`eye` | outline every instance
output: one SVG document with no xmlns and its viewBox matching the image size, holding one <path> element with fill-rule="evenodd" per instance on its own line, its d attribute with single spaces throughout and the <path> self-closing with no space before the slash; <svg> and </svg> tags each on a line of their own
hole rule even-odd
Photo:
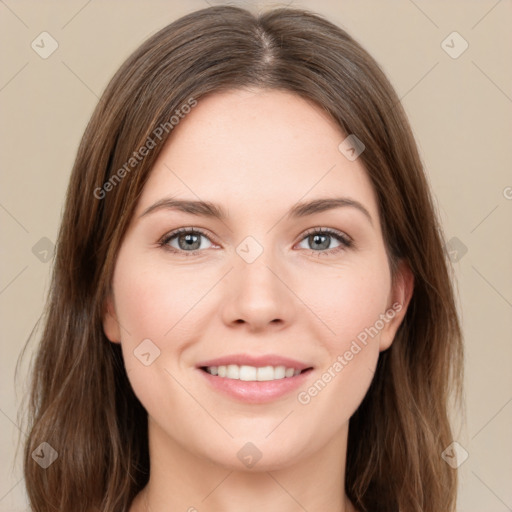
<svg viewBox="0 0 512 512">
<path fill-rule="evenodd" d="M 213 247 L 213 244 L 207 234 L 200 229 L 191 227 L 176 229 L 167 234 L 159 241 L 159 245 L 175 253 L 179 253 L 185 255 L 197 255 L 202 250 Z M 321 254 L 331 254 L 353 246 L 353 240 L 343 233 L 329 228 L 314 228 L 306 232 L 299 245 L 300 248 L 307 249 L 314 253 Z M 310 247 L 304 247 L 304 243 Z"/>
<path fill-rule="evenodd" d="M 352 247 L 353 241 L 348 236 L 341 232 L 328 228 L 315 228 L 306 232 L 306 236 L 300 242 L 299 247 L 323 254 L 328 254 L 337 252 L 344 249 Z M 303 247 L 305 243 L 307 247 Z"/>
<path fill-rule="evenodd" d="M 212 243 L 203 231 L 196 228 L 180 228 L 164 236 L 162 240 L 158 243 L 162 246 L 175 252 L 183 252 L 194 253 L 200 250 L 212 247 Z M 203 243 L 206 239 L 207 243 Z"/>
</svg>

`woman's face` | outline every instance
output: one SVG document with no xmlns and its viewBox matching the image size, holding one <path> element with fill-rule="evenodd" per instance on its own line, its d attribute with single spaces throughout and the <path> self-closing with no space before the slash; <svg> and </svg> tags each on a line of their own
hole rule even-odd
<svg viewBox="0 0 512 512">
<path fill-rule="evenodd" d="M 134 391 L 149 414 L 151 435 L 163 446 L 228 467 L 247 468 L 256 461 L 259 469 L 283 468 L 344 440 L 350 418 L 369 389 L 380 351 L 388 348 L 404 314 L 412 289 L 412 279 L 405 267 L 393 287 L 375 197 L 361 160 L 346 146 L 339 147 L 346 137 L 320 108 L 291 93 L 263 90 L 241 90 L 206 96 L 179 123 L 159 157 L 146 184 L 118 256 L 104 328 L 109 340 L 121 343 L 127 372 Z"/>
</svg>

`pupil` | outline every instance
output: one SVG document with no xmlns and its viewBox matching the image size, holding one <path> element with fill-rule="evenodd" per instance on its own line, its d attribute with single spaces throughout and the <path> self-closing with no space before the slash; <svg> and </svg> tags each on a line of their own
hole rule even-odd
<svg viewBox="0 0 512 512">
<path fill-rule="evenodd" d="M 180 244 L 181 248 L 198 249 L 200 244 L 201 243 L 198 244 L 199 237 L 197 235 L 191 234 L 186 234 L 180 238 L 180 243 L 183 239 L 185 240 L 183 244 L 181 242 Z M 195 243 L 198 247 L 192 247 Z"/>
<path fill-rule="evenodd" d="M 312 236 L 313 244 L 318 244 L 321 246 L 316 248 L 324 249 L 328 248 L 329 244 L 329 235 L 324 235 L 316 234 Z"/>
</svg>

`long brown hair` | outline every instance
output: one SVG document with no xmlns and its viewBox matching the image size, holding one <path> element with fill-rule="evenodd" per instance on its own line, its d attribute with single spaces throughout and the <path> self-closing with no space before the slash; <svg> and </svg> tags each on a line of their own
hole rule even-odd
<svg viewBox="0 0 512 512">
<path fill-rule="evenodd" d="M 246 87 L 258 87 L 291 91 L 320 105 L 347 134 L 354 134 L 366 145 L 361 157 L 378 198 L 383 232 L 393 272 L 399 259 L 405 259 L 414 274 L 415 286 L 409 309 L 390 349 L 381 354 L 371 388 L 350 421 L 345 489 L 350 499 L 361 511 L 446 512 L 455 510 L 456 472 L 441 459 L 441 452 L 453 441 L 448 418 L 451 391 L 460 392 L 462 365 L 462 338 L 449 267 L 443 247 L 443 238 L 414 139 L 398 97 L 374 59 L 346 32 L 317 15 L 298 9 L 275 9 L 257 16 L 243 9 L 225 6 L 196 11 L 170 24 L 142 44 L 119 69 L 104 92 L 83 135 L 70 180 L 58 241 L 50 291 L 43 319 L 44 326 L 33 369 L 23 470 L 31 506 L 35 512 L 66 511 L 124 512 L 150 478 L 146 412 L 134 394 L 126 374 L 119 345 L 109 342 L 102 329 L 103 307 L 110 285 L 117 253 L 139 197 L 155 161 L 173 130 L 172 116 L 208 93 Z M 58 451 L 58 459 L 43 471 L 31 455 L 43 441 Z"/>
</svg>

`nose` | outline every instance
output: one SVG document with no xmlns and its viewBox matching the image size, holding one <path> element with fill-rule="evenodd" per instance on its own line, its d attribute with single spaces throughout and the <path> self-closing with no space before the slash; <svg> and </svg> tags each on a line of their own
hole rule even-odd
<svg viewBox="0 0 512 512">
<path fill-rule="evenodd" d="M 235 255 L 234 268 L 229 274 L 225 283 L 226 297 L 222 313 L 224 323 L 232 327 L 237 326 L 244 327 L 251 332 L 258 332 L 266 329 L 279 330 L 292 323 L 295 316 L 296 301 L 293 293 L 287 285 L 287 279 L 285 271 L 271 255 L 269 251 L 265 251 L 252 264 Z"/>
</svg>

